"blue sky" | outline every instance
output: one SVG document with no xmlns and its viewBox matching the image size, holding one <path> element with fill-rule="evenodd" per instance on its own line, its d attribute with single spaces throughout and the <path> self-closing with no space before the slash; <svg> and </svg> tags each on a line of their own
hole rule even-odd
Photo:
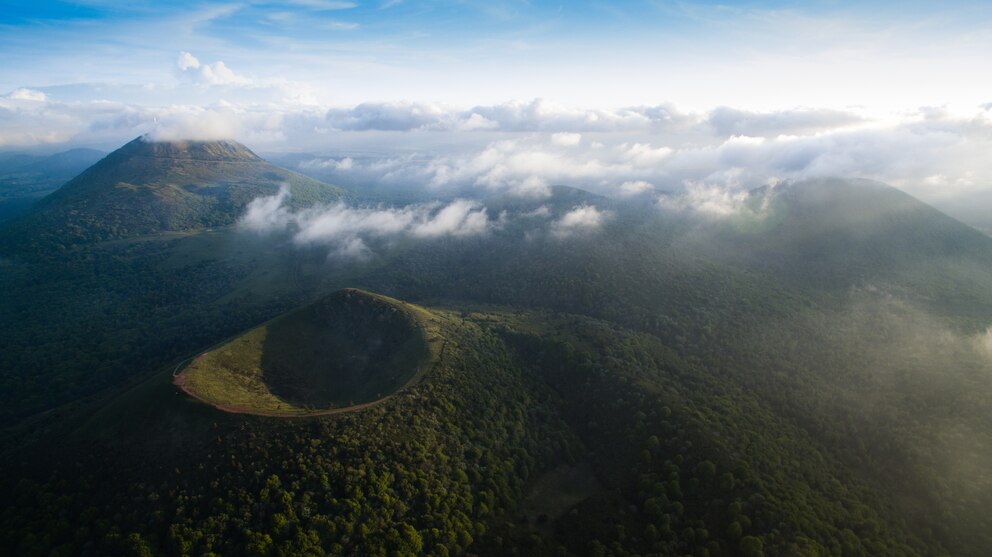
<svg viewBox="0 0 992 557">
<path fill-rule="evenodd" d="M 67 2 L 5 1 L 0 14 L 0 53 L 4 60 L 0 92 L 25 87 L 42 90 L 64 84 L 103 84 L 172 89 L 174 102 L 199 102 L 203 97 L 179 90 L 175 62 L 180 52 L 189 52 L 205 65 L 220 61 L 247 84 L 297 83 L 316 102 L 339 105 L 398 100 L 471 104 L 542 98 L 583 106 L 620 106 L 668 102 L 699 109 L 725 104 L 766 110 L 786 106 L 914 106 L 988 102 L 991 67 L 990 10 L 980 2 L 711 2 L 641 2 L 397 1 L 298 0 L 291 2 L 167 2 L 98 0 Z M 51 97 L 78 100 L 94 94 L 80 87 L 49 90 Z M 160 96 L 132 93 L 127 101 L 162 103 Z M 116 88 L 115 96 L 124 98 L 126 89 Z"/>
</svg>

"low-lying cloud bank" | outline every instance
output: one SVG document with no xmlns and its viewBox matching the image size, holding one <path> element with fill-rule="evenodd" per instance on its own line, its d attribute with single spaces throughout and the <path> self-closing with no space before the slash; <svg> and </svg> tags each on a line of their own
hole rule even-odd
<svg viewBox="0 0 992 557">
<path fill-rule="evenodd" d="M 487 210 L 475 201 L 457 200 L 445 205 L 440 203 L 415 204 L 397 208 L 382 207 L 376 208 L 351 207 L 343 203 L 291 212 L 286 205 L 290 195 L 289 189 L 284 187 L 276 195 L 257 198 L 249 204 L 238 224 L 244 229 L 258 233 L 291 232 L 294 244 L 301 246 L 328 246 L 335 255 L 365 257 L 371 254 L 370 241 L 389 240 L 404 237 L 423 239 L 448 236 L 463 237 L 486 234 L 500 223 L 488 217 Z"/>
<path fill-rule="evenodd" d="M 294 211 L 289 208 L 290 190 L 284 186 L 277 194 L 257 198 L 250 202 L 238 223 L 242 230 L 259 234 L 288 234 L 296 247 L 327 247 L 334 256 L 366 258 L 373 254 L 373 245 L 388 244 L 400 240 L 423 240 L 450 237 L 459 238 L 484 236 L 515 223 L 525 223 L 528 238 L 544 237 L 557 241 L 572 237 L 592 234 L 600 230 L 614 215 L 612 211 L 601 209 L 590 203 L 579 204 L 555 214 L 544 204 L 533 210 L 501 211 L 497 216 L 478 201 L 459 199 L 446 203 L 436 202 L 411 204 L 399 207 L 354 207 L 342 202 Z"/>
<path fill-rule="evenodd" d="M 114 87 L 95 85 L 68 86 L 50 91 L 20 88 L 0 96 L 0 147 L 25 146 L 47 143 L 106 141 L 114 133 L 121 141 L 143 133 L 171 137 L 183 133 L 211 137 L 220 136 L 247 141 L 253 139 L 263 147 L 308 150 L 328 144 L 327 134 L 353 132 L 547 133 L 555 146 L 577 146 L 583 133 L 669 134 L 672 141 L 706 141 L 731 135 L 770 137 L 785 134 L 811 134 L 863 123 L 866 119 L 853 112 L 802 108 L 768 113 L 747 112 L 724 107 L 705 113 L 683 112 L 669 104 L 608 109 L 574 108 L 539 99 L 463 109 L 430 103 L 365 103 L 349 108 L 320 106 L 309 100 L 312 95 L 301 85 L 281 82 L 257 83 L 228 69 L 221 61 L 206 65 L 185 51 L 176 64 L 183 84 L 172 88 L 150 88 L 143 92 L 149 97 L 165 99 L 179 87 L 185 87 L 188 94 L 202 93 L 202 102 L 187 104 L 136 105 L 115 99 Z M 79 97 L 83 88 L 85 95 L 99 100 L 59 101 L 64 89 Z M 15 128 L 31 130 L 34 136 L 18 136 L 10 134 Z M 192 120 L 200 121 L 200 132 L 185 124 Z M 133 87 L 123 87 L 136 94 L 140 92 Z"/>
<path fill-rule="evenodd" d="M 701 113 L 684 112 L 669 104 L 611 109 L 580 109 L 539 100 L 460 109 L 432 103 L 367 103 L 349 108 L 329 108 L 293 99 L 290 87 L 256 83 L 216 62 L 207 65 L 184 52 L 176 66 L 189 88 L 233 93 L 232 99 L 192 105 L 137 106 L 111 100 L 60 102 L 58 91 L 18 89 L 0 97 L 0 148 L 45 144 L 114 146 L 145 133 L 158 140 L 235 138 L 262 152 L 316 152 L 312 158 L 295 162 L 299 170 L 349 184 L 380 184 L 448 193 L 447 197 L 486 195 L 498 192 L 535 196 L 547 195 L 552 184 L 568 184 L 615 197 L 646 195 L 658 191 L 682 191 L 691 183 L 734 192 L 772 182 L 831 176 L 866 178 L 887 182 L 929 201 L 959 197 L 992 188 L 992 104 L 978 107 L 969 115 L 951 114 L 940 108 L 926 108 L 880 120 L 849 110 L 802 108 L 759 113 L 724 107 Z M 273 89 L 287 93 L 258 99 L 233 95 Z"/>
<path fill-rule="evenodd" d="M 352 108 L 332 108 L 326 112 L 326 122 L 333 130 L 348 131 L 472 131 L 543 132 L 558 133 L 557 140 L 570 142 L 568 133 L 583 132 L 610 132 L 655 130 L 693 124 L 698 121 L 698 116 L 679 112 L 675 107 L 666 104 L 649 107 L 632 107 L 617 109 L 580 109 L 557 104 L 541 99 L 528 102 L 512 102 L 489 106 L 477 106 L 470 109 L 458 109 L 430 103 L 364 103 Z"/>
<path fill-rule="evenodd" d="M 992 187 L 992 160 L 986 154 L 992 147 L 992 111 L 983 111 L 967 119 L 937 111 L 924 111 L 895 124 L 852 124 L 842 117 L 843 127 L 802 134 L 716 136 L 708 123 L 680 124 L 678 130 L 653 133 L 541 132 L 478 136 L 473 142 L 472 132 L 449 132 L 464 142 L 456 147 L 437 148 L 427 153 L 315 158 L 302 163 L 299 168 L 333 181 L 461 190 L 477 188 L 488 194 L 497 191 L 531 195 L 546 195 L 550 184 L 567 184 L 614 197 L 628 197 L 664 191 L 682 191 L 691 188 L 717 188 L 731 196 L 740 191 L 782 181 L 829 177 L 867 178 L 889 183 L 932 202 L 967 194 Z M 764 123 L 755 115 L 744 114 L 729 127 L 767 129 L 784 118 L 776 114 Z"/>
</svg>

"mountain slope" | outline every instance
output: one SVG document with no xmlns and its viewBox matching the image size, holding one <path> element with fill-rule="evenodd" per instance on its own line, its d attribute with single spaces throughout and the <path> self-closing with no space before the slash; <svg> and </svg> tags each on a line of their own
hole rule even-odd
<svg viewBox="0 0 992 557">
<path fill-rule="evenodd" d="M 747 203 L 752 209 L 704 230 L 686 243 L 694 250 L 720 260 L 774 276 L 804 290 L 845 292 L 850 288 L 876 287 L 929 306 L 934 311 L 971 321 L 974 326 L 987 326 L 992 308 L 992 238 L 901 191 L 881 183 L 865 180 L 824 179 L 793 183 L 753 191 Z"/>
<path fill-rule="evenodd" d="M 152 234 L 167 231 L 184 231 L 232 224 L 242 213 L 247 204 L 256 197 L 275 194 L 283 184 L 289 186 L 295 206 L 335 200 L 344 195 L 342 190 L 267 163 L 244 146 L 232 141 L 192 142 L 152 142 L 142 138 L 137 138 L 106 157 L 41 201 L 26 214 L 10 223 L 7 242 L 16 250 L 25 251 L 18 243 L 39 247 L 69 246 L 82 243 Z M 10 242 L 11 237 L 20 241 Z"/>
</svg>

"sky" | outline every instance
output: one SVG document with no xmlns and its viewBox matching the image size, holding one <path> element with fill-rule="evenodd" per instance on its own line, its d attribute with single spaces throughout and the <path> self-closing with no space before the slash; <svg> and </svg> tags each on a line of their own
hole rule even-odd
<svg viewBox="0 0 992 557">
<path fill-rule="evenodd" d="M 992 142 L 992 13 L 986 2 L 743 1 L 737 2 L 647 0 L 628 2 L 321 0 L 202 2 L 4 0 L 0 18 L 0 150 L 54 150 L 80 145 L 111 149 L 142 133 L 160 140 L 234 138 L 263 153 L 310 152 L 316 158 L 299 164 L 323 165 L 364 178 L 439 187 L 451 183 L 528 193 L 560 181 L 615 193 L 696 185 L 739 188 L 801 176 L 838 175 L 880 179 L 932 199 L 985 190 L 992 184 L 992 170 L 984 155 Z"/>
<path fill-rule="evenodd" d="M 544 98 L 576 106 L 603 108 L 670 102 L 692 111 L 728 104 L 745 109 L 780 109 L 784 106 L 865 107 L 878 112 L 928 105 L 954 105 L 966 109 L 989 101 L 992 13 L 982 2 L 769 2 L 530 2 L 517 0 L 393 1 L 296 0 L 287 2 L 170 2 L 94 0 L 75 2 L 5 0 L 1 17 L 0 51 L 5 59 L 0 89 L 31 88 L 64 100 L 111 98 L 145 104 L 164 98 L 172 102 L 202 102 L 208 96 L 188 85 L 233 85 L 297 89 L 298 100 L 344 106 L 373 101 L 439 102 L 465 106 Z M 175 61 L 184 51 L 203 65 L 177 73 Z"/>
</svg>

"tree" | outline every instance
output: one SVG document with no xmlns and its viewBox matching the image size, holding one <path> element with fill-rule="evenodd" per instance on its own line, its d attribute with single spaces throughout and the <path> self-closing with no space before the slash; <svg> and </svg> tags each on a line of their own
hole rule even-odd
<svg viewBox="0 0 992 557">
<path fill-rule="evenodd" d="M 739 546 L 740 551 L 744 557 L 764 557 L 764 544 L 761 538 L 753 536 L 746 536 L 741 539 Z"/>
</svg>

